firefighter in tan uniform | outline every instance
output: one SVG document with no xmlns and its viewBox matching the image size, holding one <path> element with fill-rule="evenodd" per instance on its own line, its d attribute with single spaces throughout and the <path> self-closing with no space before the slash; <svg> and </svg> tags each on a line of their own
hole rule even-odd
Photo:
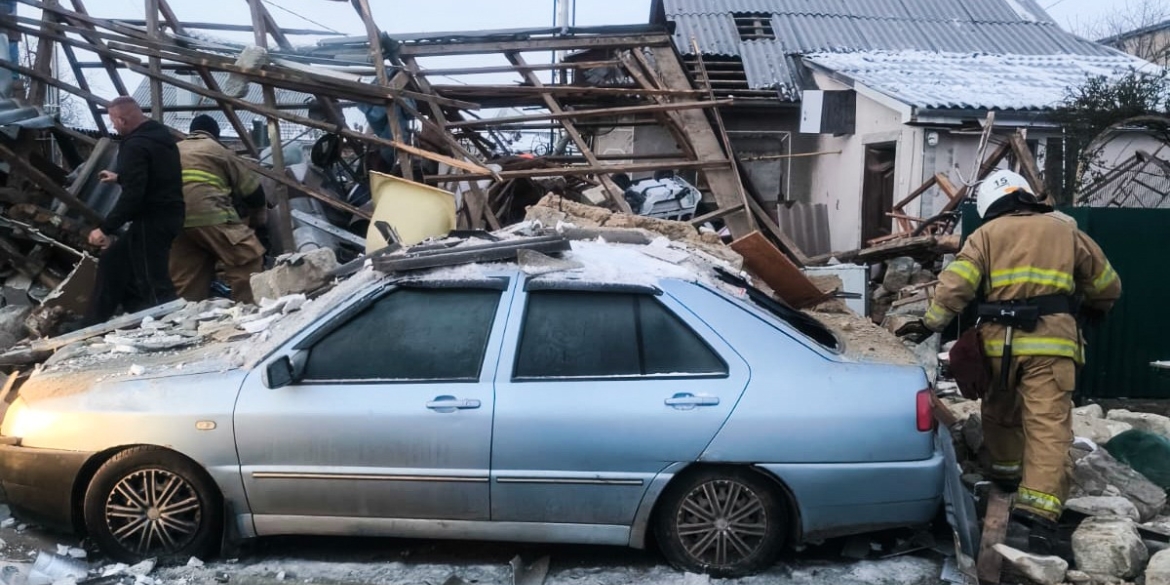
<svg viewBox="0 0 1170 585">
<path fill-rule="evenodd" d="M 179 295 L 187 300 L 198 301 L 208 297 L 218 262 L 222 268 L 227 284 L 231 287 L 233 301 L 253 303 L 250 279 L 251 274 L 262 270 L 265 249 L 252 229 L 242 221 L 233 203 L 233 193 L 239 193 L 245 206 L 254 210 L 263 210 L 266 205 L 265 195 L 255 174 L 245 167 L 233 152 L 218 142 L 219 126 L 211 116 L 199 115 L 192 121 L 189 136 L 178 144 L 182 166 L 183 194 L 187 210 L 184 228 L 172 246 L 170 258 L 170 273 Z"/>
<path fill-rule="evenodd" d="M 994 172 L 978 187 L 977 210 L 986 222 L 968 238 L 957 259 L 943 271 L 933 301 L 923 321 L 910 324 L 899 332 L 919 342 L 931 333 L 940 331 L 982 291 L 984 297 L 977 310 L 985 354 L 990 362 L 992 385 L 982 404 L 982 418 L 992 477 L 1000 485 L 1017 486 L 1012 521 L 1032 531 L 1053 536 L 1070 488 L 1071 463 L 1068 452 L 1072 439 L 1072 394 L 1079 365 L 1083 363 L 1083 343 L 1075 314 L 1090 322 L 1098 322 L 1121 295 L 1121 281 L 1097 244 L 1073 224 L 1048 213 L 1052 208 L 1039 202 L 1030 192 L 1026 180 L 1018 174 L 1003 170 Z"/>
</svg>

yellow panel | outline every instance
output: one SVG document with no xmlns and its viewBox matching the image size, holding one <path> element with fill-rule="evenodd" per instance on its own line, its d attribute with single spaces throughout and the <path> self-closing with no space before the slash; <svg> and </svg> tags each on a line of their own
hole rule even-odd
<svg viewBox="0 0 1170 585">
<path fill-rule="evenodd" d="M 404 245 L 409 246 L 434 236 L 444 236 L 456 227 L 456 206 L 455 197 L 452 193 L 430 186 L 377 172 L 370 172 L 371 191 L 374 207 L 373 217 L 367 232 L 367 253 L 383 248 L 387 243 L 375 226 L 376 221 L 385 221 L 396 230 Z"/>
</svg>

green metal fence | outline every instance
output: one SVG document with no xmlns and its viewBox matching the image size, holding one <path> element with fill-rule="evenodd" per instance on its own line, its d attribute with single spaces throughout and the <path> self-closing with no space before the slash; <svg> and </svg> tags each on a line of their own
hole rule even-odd
<svg viewBox="0 0 1170 585">
<path fill-rule="evenodd" d="M 1078 399 L 1141 398 L 1170 398 L 1170 371 L 1151 368 L 1151 362 L 1170 359 L 1170 264 L 1170 209 L 1131 209 L 1074 207 L 1060 210 L 1076 219 L 1080 228 L 1100 245 L 1120 276 L 1123 287 L 1122 297 L 1103 324 L 1086 330 L 1087 353 L 1085 366 L 1078 382 Z M 973 205 L 964 206 L 963 233 L 970 234 L 980 223 Z"/>
</svg>

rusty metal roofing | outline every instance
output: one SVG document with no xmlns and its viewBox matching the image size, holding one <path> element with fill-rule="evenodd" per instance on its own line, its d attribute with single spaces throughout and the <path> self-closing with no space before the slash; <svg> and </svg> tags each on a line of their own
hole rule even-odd
<svg viewBox="0 0 1170 585">
<path fill-rule="evenodd" d="M 830 52 L 919 51 L 955 53 L 1040 56 L 1073 56 L 1117 57 L 1116 51 L 1077 37 L 1061 29 L 1034 0 L 655 0 L 654 11 L 675 25 L 674 39 L 681 53 L 693 55 L 692 39 L 704 55 L 741 58 L 751 89 L 778 89 L 782 95 L 799 96 L 800 88 L 797 74 L 790 65 L 793 56 Z M 775 39 L 741 40 L 734 18 L 737 13 L 769 15 Z"/>
</svg>

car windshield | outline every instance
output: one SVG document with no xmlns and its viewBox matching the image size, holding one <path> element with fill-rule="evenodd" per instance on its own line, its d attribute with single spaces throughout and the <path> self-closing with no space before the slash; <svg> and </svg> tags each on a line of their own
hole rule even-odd
<svg viewBox="0 0 1170 585">
<path fill-rule="evenodd" d="M 744 290 L 747 297 L 753 305 L 792 327 L 823 347 L 834 352 L 840 352 L 842 349 L 840 341 L 832 331 L 818 320 L 774 298 L 763 291 L 754 287 L 744 279 L 720 268 L 715 268 L 715 276 L 723 282 Z"/>
</svg>

